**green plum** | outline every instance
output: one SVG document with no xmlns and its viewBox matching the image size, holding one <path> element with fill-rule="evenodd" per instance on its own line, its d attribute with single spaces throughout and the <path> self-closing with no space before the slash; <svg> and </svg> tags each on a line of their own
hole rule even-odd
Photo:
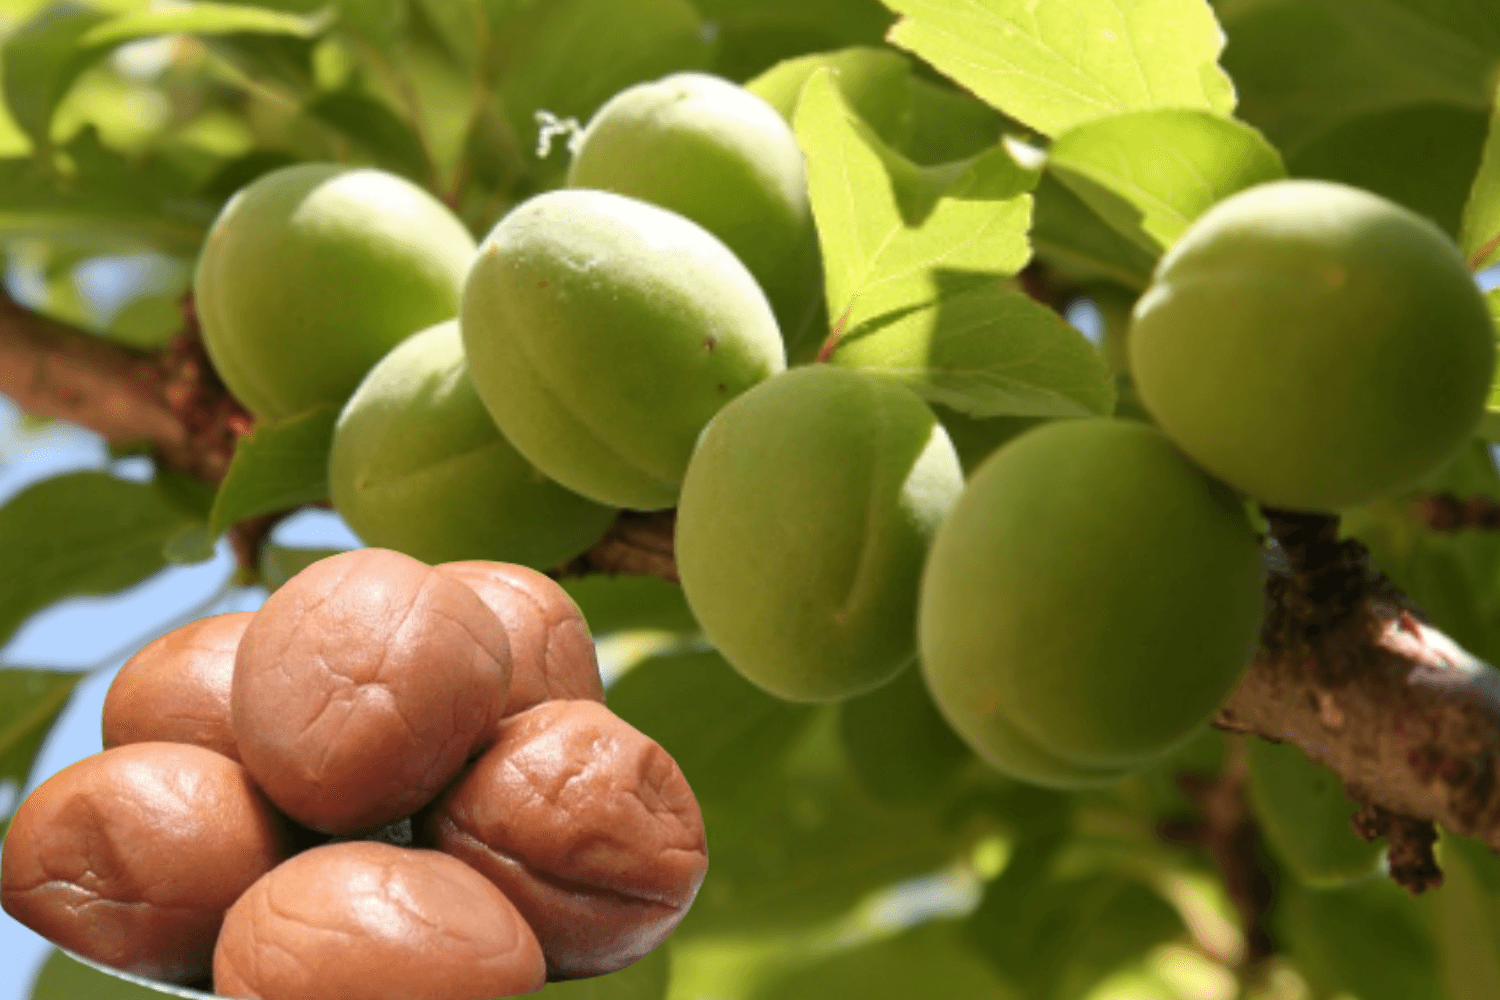
<svg viewBox="0 0 1500 1000">
<path fill-rule="evenodd" d="M 1263 569 L 1258 539 L 1234 494 L 1183 457 L 1159 430 L 1132 420 L 1081 419 L 1050 422 L 1024 432 L 991 455 L 977 468 L 934 542 L 924 571 L 918 612 L 922 669 L 936 701 L 954 727 L 993 766 L 1020 779 L 1064 786 L 1102 782 L 1146 766 L 1192 736 L 1226 697 L 1254 654 L 1263 613 Z"/>
<path fill-rule="evenodd" d="M 618 512 L 576 495 L 543 476 L 508 443 L 492 422 L 470 381 L 457 320 L 449 320 L 410 336 L 375 365 L 346 404 L 337 421 L 329 463 L 329 484 L 335 508 L 366 544 L 399 551 L 431 564 L 467 559 L 487 559 L 545 569 L 577 556 L 604 535 Z"/>
<path fill-rule="evenodd" d="M 1163 430 L 1193 459 L 1223 481 L 1267 505 L 1295 510 L 1331 511 L 1367 502 L 1399 490 L 1443 463 L 1468 439 L 1483 414 L 1495 363 L 1494 330 L 1486 304 L 1458 248 L 1435 224 L 1392 202 L 1349 186 L 1319 181 L 1280 181 L 1254 187 L 1226 199 L 1201 216 L 1159 262 L 1151 287 L 1136 305 L 1129 340 L 1129 360 L 1139 400 Z"/>
<path fill-rule="evenodd" d="M 785 353 L 770 305 L 748 270 L 726 246 L 701 226 L 674 212 L 631 198 L 597 190 L 567 189 L 540 194 L 510 211 L 484 240 L 464 291 L 461 328 L 475 388 L 505 437 L 540 470 L 569 489 L 604 504 L 646 511 L 674 507 L 693 446 L 704 426 L 724 404 L 785 367 Z"/>
<path fill-rule="evenodd" d="M 733 82 L 704 73 L 684 72 L 624 89 L 597 111 L 580 136 L 567 178 L 568 186 L 612 191 L 674 210 L 707 228 L 739 257 L 765 291 L 789 344 L 804 334 L 821 298 L 819 260 L 802 154 L 789 124 L 762 98 Z"/>
<path fill-rule="evenodd" d="M 475 254 L 475 241 L 459 220 L 437 199 L 403 178 L 379 170 L 315 163 L 283 167 L 259 178 L 230 198 L 211 227 L 197 263 L 193 295 L 205 346 L 224 384 L 255 416 L 273 421 L 295 415 L 320 404 L 342 405 L 369 369 L 409 333 L 457 315 L 464 278 Z"/>
<path fill-rule="evenodd" d="M 930 541 L 963 486 L 959 461 L 944 429 L 921 399 L 904 386 L 851 369 L 812 364 L 777 375 L 725 407 L 708 426 L 690 462 L 678 509 L 676 554 L 684 595 L 707 636 L 735 669 L 761 688 L 790 701 L 825 701 L 847 698 L 889 681 L 916 656 L 915 605 L 922 564 Z"/>
</svg>

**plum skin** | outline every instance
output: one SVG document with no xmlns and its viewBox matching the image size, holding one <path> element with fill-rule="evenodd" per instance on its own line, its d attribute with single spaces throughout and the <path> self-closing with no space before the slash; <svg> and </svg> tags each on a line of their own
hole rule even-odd
<svg viewBox="0 0 1500 1000">
<path fill-rule="evenodd" d="M 568 186 L 612 191 L 671 209 L 697 222 L 720 239 L 741 259 L 765 292 L 787 337 L 793 340 L 816 306 L 818 266 L 817 249 L 802 152 L 789 125 L 774 107 L 746 88 L 707 73 L 683 72 L 627 88 L 606 102 L 592 117 L 580 137 L 567 177 Z"/>
<path fill-rule="evenodd" d="M 597 542 L 613 522 L 617 511 L 569 492 L 537 471 L 498 431 L 471 384 L 456 319 L 413 334 L 372 367 L 338 417 L 329 462 L 329 485 L 335 508 L 367 545 L 398 550 L 430 564 L 475 557 L 545 568 L 567 561 Z"/>
<path fill-rule="evenodd" d="M 1442 463 L 1467 440 L 1484 411 L 1495 364 L 1494 323 L 1459 249 L 1434 224 L 1383 198 L 1345 185 L 1319 181 L 1282 181 L 1256 186 L 1221 202 L 1198 219 L 1160 262 L 1151 287 L 1135 307 L 1128 347 L 1134 385 L 1147 412 L 1188 455 L 1224 482 L 1269 505 L 1293 510 L 1330 511 L 1365 503 L 1409 485 Z"/>
<path fill-rule="evenodd" d="M 460 324 L 474 386 L 504 436 L 537 468 L 567 488 L 603 504 L 639 510 L 674 507 L 692 449 L 703 426 L 728 400 L 785 368 L 785 355 L 771 307 L 749 271 L 715 236 L 685 217 L 642 201 L 602 191 L 565 188 L 539 195 L 512 210 L 485 238 L 465 287 Z"/>
<path fill-rule="evenodd" d="M 888 682 L 914 659 L 916 648 L 914 609 L 923 559 L 939 523 L 963 488 L 958 457 L 933 412 L 908 388 L 852 369 L 814 365 L 792 369 L 762 384 L 724 408 L 705 431 L 685 478 L 676 527 L 676 556 L 685 598 L 709 638 L 738 672 L 771 694 L 792 701 L 828 701 L 850 697 Z"/>
<path fill-rule="evenodd" d="M 473 237 L 443 203 L 407 180 L 380 170 L 307 162 L 272 171 L 243 188 L 227 202 L 209 229 L 194 275 L 194 301 L 206 350 L 225 385 L 255 416 L 269 420 L 287 419 L 320 404 L 342 405 L 364 375 L 389 349 L 413 332 L 456 315 L 464 279 L 476 248 Z"/>
<path fill-rule="evenodd" d="M 920 662 L 934 698 L 955 729 L 992 765 L 1021 779 L 1060 785 L 1098 783 L 1146 765 L 1190 737 L 1227 696 L 1253 655 L 1263 614 L 1263 570 L 1259 544 L 1241 505 L 1229 490 L 1187 461 L 1157 429 L 1129 420 L 1089 419 L 1052 422 L 1027 431 L 995 452 L 975 472 L 933 544 L 924 573 L 919 608 Z M 1041 753 L 1028 760 L 1008 750 L 1016 742 Z M 1039 770 L 1061 764 L 1053 781 Z"/>
</svg>

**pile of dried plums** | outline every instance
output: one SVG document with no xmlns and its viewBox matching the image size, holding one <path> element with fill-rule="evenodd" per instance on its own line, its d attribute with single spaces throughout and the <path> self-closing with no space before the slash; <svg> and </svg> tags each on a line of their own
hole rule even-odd
<svg viewBox="0 0 1500 1000">
<path fill-rule="evenodd" d="M 0 894 L 5 911 L 55 943 L 117 969 L 172 982 L 212 986 L 222 996 L 283 1000 L 479 999 L 533 992 L 550 980 L 588 977 L 620 969 L 655 948 L 685 915 L 707 870 L 705 831 L 694 794 L 669 754 L 606 708 L 593 643 L 577 606 L 553 580 L 524 567 L 488 561 L 429 565 L 393 551 L 363 548 L 316 562 L 274 593 L 258 612 L 221 615 L 191 623 L 147 645 L 122 668 L 104 703 L 104 751 L 59 772 L 20 804 L 5 844 Z"/>
</svg>

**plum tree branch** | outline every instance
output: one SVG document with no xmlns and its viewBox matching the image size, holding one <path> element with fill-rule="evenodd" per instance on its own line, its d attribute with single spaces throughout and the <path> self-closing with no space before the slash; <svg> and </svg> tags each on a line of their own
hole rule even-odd
<svg viewBox="0 0 1500 1000">
<path fill-rule="evenodd" d="M 549 572 L 555 578 L 577 577 L 596 573 L 653 576 L 679 583 L 674 553 L 675 510 L 648 512 L 622 511 L 604 537 L 587 552 Z"/>
<path fill-rule="evenodd" d="M 12 399 L 23 411 L 42 418 L 65 421 L 93 430 L 115 447 L 148 445 L 164 465 L 215 484 L 223 477 L 233 450 L 236 428 L 248 428 L 248 415 L 220 386 L 195 336 L 180 335 L 169 350 L 153 354 L 126 347 L 24 308 L 0 290 L 0 393 Z M 189 315 L 190 332 L 197 330 Z"/>
<path fill-rule="evenodd" d="M 1367 551 L 1358 541 L 1338 539 L 1335 518 L 1268 511 L 1275 542 L 1268 555 L 1267 615 L 1260 651 L 1214 721 L 1219 728 L 1296 744 L 1309 758 L 1331 769 L 1362 807 L 1351 822 L 1366 838 L 1386 837 L 1393 878 L 1415 893 L 1440 884 L 1441 876 L 1432 853 L 1435 821 L 1457 834 L 1476 836 L 1500 850 L 1500 784 L 1494 779 L 1500 763 L 1500 674 L 1460 648 L 1445 635 L 1417 618 L 1407 599 L 1371 565 Z M 636 515 L 627 538 L 614 538 L 612 566 L 579 563 L 579 571 L 643 572 L 674 580 L 670 515 Z"/>
<path fill-rule="evenodd" d="M 104 340 L 25 309 L 0 292 L 0 392 L 18 404 L 23 411 L 42 418 L 62 420 L 93 429 L 114 446 L 149 441 L 171 464 L 186 464 L 187 428 L 167 404 L 160 368 L 151 356 Z"/>
<path fill-rule="evenodd" d="M 190 298 L 184 302 L 184 329 L 167 350 L 155 354 L 134 350 L 24 308 L 0 290 L 0 391 L 30 415 L 72 423 L 93 430 L 114 446 L 148 445 L 157 459 L 166 466 L 216 485 L 226 473 L 238 437 L 251 429 L 252 418 L 219 381 L 204 350 Z M 593 573 L 651 575 L 677 581 L 672 545 L 673 511 L 646 514 L 624 511 L 602 540 L 589 551 L 552 572 L 560 577 Z M 261 542 L 284 511 L 235 524 L 230 536 L 241 568 L 254 577 Z"/>
<path fill-rule="evenodd" d="M 1270 512 L 1274 538 L 1262 648 L 1214 722 L 1223 729 L 1294 743 L 1312 759 L 1330 768 L 1363 805 L 1356 828 L 1392 841 L 1393 875 L 1416 891 L 1441 879 L 1431 857 L 1431 822 L 1500 847 L 1500 674 L 1418 619 L 1404 597 L 1379 574 L 1358 542 L 1337 539 L 1334 519 Z M 30 414 L 87 426 L 115 445 L 149 444 L 161 462 L 214 484 L 224 476 L 237 436 L 249 427 L 249 417 L 217 381 L 198 341 L 189 303 L 187 332 L 159 355 L 133 350 L 27 310 L 0 293 L 0 391 Z M 623 512 L 604 538 L 587 553 L 552 571 L 556 577 L 599 573 L 655 576 L 676 582 L 672 510 L 652 513 Z M 1452 522 L 1454 503 L 1428 498 L 1423 521 Z M 1459 518 L 1465 526 L 1492 517 L 1485 505 Z"/>
<path fill-rule="evenodd" d="M 1432 530 L 1449 533 L 1467 529 L 1493 530 L 1500 527 L 1500 501 L 1486 496 L 1476 496 L 1462 498 L 1450 493 L 1426 494 L 1413 500 L 1411 513 L 1416 520 Z"/>
<path fill-rule="evenodd" d="M 1500 674 L 1418 619 L 1405 597 L 1371 566 L 1367 551 L 1355 540 L 1338 540 L 1335 518 L 1269 512 L 1275 540 L 1268 591 L 1268 612 L 1259 653 L 1215 721 L 1221 728 L 1296 744 L 1308 757 L 1335 772 L 1351 796 L 1364 804 L 1354 826 L 1361 834 L 1388 838 L 1393 877 L 1415 893 L 1440 883 L 1441 877 L 1431 853 L 1434 822 L 1500 849 L 1500 789 L 1494 780 L 1500 746 Z"/>
</svg>

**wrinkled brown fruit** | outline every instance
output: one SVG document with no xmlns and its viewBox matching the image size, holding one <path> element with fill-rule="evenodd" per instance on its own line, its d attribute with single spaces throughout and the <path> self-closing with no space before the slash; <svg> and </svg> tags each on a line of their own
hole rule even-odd
<svg viewBox="0 0 1500 1000">
<path fill-rule="evenodd" d="M 418 820 L 418 844 L 439 847 L 487 876 L 515 904 L 538 936 L 553 980 L 599 975 L 620 969 L 651 951 L 669 935 L 690 907 L 707 870 L 706 836 L 699 808 L 682 772 L 664 749 L 595 701 L 549 701 L 500 722 L 498 742 Z"/>
<path fill-rule="evenodd" d="M 104 704 L 101 725 L 104 748 L 153 740 L 198 745 L 238 761 L 239 755 L 230 725 L 230 691 L 237 646 L 254 613 L 235 612 L 197 620 L 165 634 L 142 648 L 123 665 L 109 688 Z"/>
<path fill-rule="evenodd" d="M 290 817 L 316 830 L 336 834 L 373 829 L 410 814 L 432 799 L 472 755 L 490 743 L 510 686 L 510 652 L 505 630 L 470 588 L 408 556 L 384 549 L 361 549 L 326 558 L 303 570 L 270 596 L 247 628 L 238 649 L 231 696 L 231 720 L 242 761 L 269 797 Z"/>
<path fill-rule="evenodd" d="M 570 595 L 551 578 L 526 566 L 492 561 L 472 560 L 439 564 L 434 568 L 467 584 L 496 615 L 506 629 L 512 656 L 512 678 L 510 696 L 502 716 L 510 716 L 547 700 L 590 699 L 604 703 L 605 696 L 590 628 Z"/>
<path fill-rule="evenodd" d="M 207 974 L 224 913 L 258 879 L 286 857 L 290 849 L 285 825 L 239 764 L 209 750 L 185 744 L 151 742 L 113 748 L 75 763 L 47 780 L 22 802 L 9 829 L 0 866 L 0 901 L 8 914 L 54 943 L 115 968 L 167 982 L 189 982 Z"/>
<path fill-rule="evenodd" d="M 315 847 L 280 866 L 252 886 L 228 913 L 213 959 L 215 991 L 223 996 L 259 1000 L 481 1000 L 536 991 L 544 985 L 545 965 L 534 935 L 505 896 L 481 875 L 447 854 L 361 841 Z"/>
</svg>

